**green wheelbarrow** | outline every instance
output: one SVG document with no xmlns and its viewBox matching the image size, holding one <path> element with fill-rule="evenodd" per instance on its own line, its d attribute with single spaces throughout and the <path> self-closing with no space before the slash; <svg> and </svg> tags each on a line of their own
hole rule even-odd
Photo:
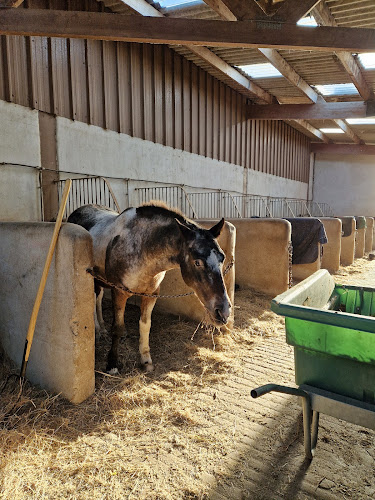
<svg viewBox="0 0 375 500">
<path fill-rule="evenodd" d="M 294 347 L 295 379 L 298 388 L 269 384 L 253 389 L 250 394 L 255 398 L 272 391 L 291 394 L 302 398 L 305 455 L 309 458 L 313 458 L 318 436 L 319 413 L 330 415 L 375 430 L 375 289 L 363 287 L 337 285 L 327 270 L 319 270 L 297 285 L 272 300 L 271 309 L 276 313 L 285 317 L 286 342 Z"/>
</svg>

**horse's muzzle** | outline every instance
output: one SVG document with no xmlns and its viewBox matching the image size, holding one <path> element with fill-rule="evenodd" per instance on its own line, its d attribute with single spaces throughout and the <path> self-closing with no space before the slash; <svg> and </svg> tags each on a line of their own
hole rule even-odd
<svg viewBox="0 0 375 500">
<path fill-rule="evenodd" d="M 230 314 L 231 308 L 230 304 L 226 303 L 228 304 L 223 304 L 219 306 L 217 306 L 214 310 L 214 320 L 220 325 L 225 325 L 228 321 Z"/>
</svg>

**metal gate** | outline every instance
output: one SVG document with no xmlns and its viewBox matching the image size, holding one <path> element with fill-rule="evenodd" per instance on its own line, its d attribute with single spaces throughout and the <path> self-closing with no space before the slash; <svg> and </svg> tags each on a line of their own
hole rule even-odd
<svg viewBox="0 0 375 500">
<path fill-rule="evenodd" d="M 64 215 L 65 219 L 75 210 L 79 207 L 86 204 L 96 204 L 105 206 L 115 211 L 120 212 L 120 208 L 115 196 L 108 181 L 104 177 L 96 176 L 91 177 L 73 178 L 72 180 L 72 187 L 68 199 Z M 65 183 L 65 180 L 57 180 L 59 204 L 60 202 Z"/>
</svg>

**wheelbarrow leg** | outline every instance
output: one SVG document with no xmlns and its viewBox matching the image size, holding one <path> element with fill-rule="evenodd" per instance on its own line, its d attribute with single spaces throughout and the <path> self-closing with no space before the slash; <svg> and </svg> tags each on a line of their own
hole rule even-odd
<svg viewBox="0 0 375 500">
<path fill-rule="evenodd" d="M 313 411 L 312 416 L 312 431 L 311 440 L 312 454 L 314 454 L 317 443 L 318 436 L 319 418 L 319 412 L 315 411 Z"/>
<path fill-rule="evenodd" d="M 310 400 L 307 398 L 302 398 L 303 416 L 304 440 L 305 455 L 310 461 L 314 457 L 317 442 L 318 434 L 319 416 L 319 412 L 315 411 L 312 411 Z"/>
</svg>

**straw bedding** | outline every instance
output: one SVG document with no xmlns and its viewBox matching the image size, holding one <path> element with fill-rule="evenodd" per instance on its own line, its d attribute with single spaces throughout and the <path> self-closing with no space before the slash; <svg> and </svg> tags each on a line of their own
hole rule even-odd
<svg viewBox="0 0 375 500">
<path fill-rule="evenodd" d="M 151 374 L 142 373 L 138 365 L 138 325 L 139 311 L 134 305 L 126 308 L 127 339 L 121 344 L 120 355 L 124 367 L 120 376 L 112 377 L 103 374 L 110 338 L 101 338 L 96 347 L 96 389 L 94 395 L 80 405 L 74 405 L 57 396 L 26 384 L 17 403 L 19 385 L 7 387 L 1 396 L 0 417 L 0 496 L 5 499 L 35 498 L 40 499 L 97 499 L 169 499 L 212 498 L 210 487 L 212 476 L 220 476 L 224 462 L 238 447 L 234 439 L 236 424 L 229 428 L 225 411 L 230 409 L 230 398 L 227 407 L 216 408 L 214 402 L 220 387 L 243 372 L 243 360 L 253 357 L 256 348 L 261 350 L 264 342 L 270 343 L 284 336 L 283 319 L 269 311 L 270 297 L 250 291 L 236 291 L 235 329 L 230 333 L 212 335 L 199 328 L 191 340 L 197 324 L 154 313 L 150 343 L 156 370 Z M 358 259 L 354 265 L 340 271 L 337 281 L 349 283 L 367 274 L 374 264 L 366 259 Z M 15 368 L 2 356 L 0 370 L 2 380 Z M 104 313 L 109 326 L 111 318 L 110 307 L 106 302 Z"/>
</svg>

